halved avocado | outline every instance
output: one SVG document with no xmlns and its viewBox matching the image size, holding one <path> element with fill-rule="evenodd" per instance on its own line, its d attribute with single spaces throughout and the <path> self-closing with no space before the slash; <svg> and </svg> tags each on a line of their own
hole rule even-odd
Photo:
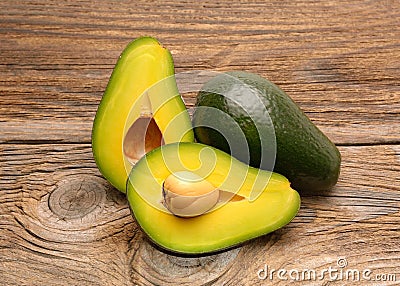
<svg viewBox="0 0 400 286">
<path fill-rule="evenodd" d="M 163 144 L 182 141 L 192 142 L 194 138 L 188 113 L 182 99 L 179 94 L 175 81 L 173 60 L 169 51 L 161 46 L 158 41 L 150 37 L 141 37 L 132 42 L 125 48 L 117 62 L 97 111 L 93 125 L 92 136 L 92 146 L 94 158 L 99 169 L 105 178 L 121 192 L 126 192 L 126 181 L 132 165 L 147 152 Z"/>
<path fill-rule="evenodd" d="M 130 174 L 127 186 L 127 196 L 131 210 L 138 223 L 151 240 L 163 248 L 177 253 L 194 254 L 201 254 L 218 251 L 271 232 L 282 227 L 291 221 L 298 211 L 300 204 L 300 195 L 290 187 L 290 183 L 284 176 L 271 172 L 250 167 L 222 151 L 209 146 L 198 143 L 175 143 L 162 146 L 146 154 L 133 168 Z M 211 184 L 221 193 L 219 200 L 216 205 L 203 214 L 196 214 L 191 217 L 183 217 L 172 214 L 166 206 L 166 202 L 164 186 L 167 179 L 175 174 L 188 172 L 207 181 L 207 186 Z"/>
</svg>

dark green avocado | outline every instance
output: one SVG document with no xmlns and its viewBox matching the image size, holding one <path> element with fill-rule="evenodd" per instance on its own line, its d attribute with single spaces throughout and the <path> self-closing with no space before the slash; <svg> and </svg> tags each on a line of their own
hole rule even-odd
<svg viewBox="0 0 400 286">
<path fill-rule="evenodd" d="M 293 188 L 303 192 L 327 190 L 333 187 L 337 182 L 340 170 L 341 156 L 337 148 L 311 121 L 289 96 L 282 90 L 274 84 L 258 75 L 246 72 L 236 71 L 218 75 L 207 82 L 198 94 L 193 117 L 193 123 L 195 135 L 198 142 L 210 145 L 229 153 L 254 167 L 271 170 L 287 177 L 292 184 Z M 236 147 L 241 137 L 245 137 L 244 145 L 240 148 Z M 248 150 L 248 152 L 232 152 L 232 146 L 236 149 Z M 214 110 L 223 112 L 209 112 Z M 276 158 L 274 157 L 276 147 Z"/>
</svg>

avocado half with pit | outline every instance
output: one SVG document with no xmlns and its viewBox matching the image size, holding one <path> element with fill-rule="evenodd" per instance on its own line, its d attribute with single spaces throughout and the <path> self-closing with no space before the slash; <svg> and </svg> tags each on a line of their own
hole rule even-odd
<svg viewBox="0 0 400 286">
<path fill-rule="evenodd" d="M 239 138 L 245 136 L 245 146 L 235 149 L 243 149 L 248 148 L 250 154 L 248 162 L 252 166 L 277 172 L 288 178 L 294 188 L 301 192 L 313 192 L 330 189 L 336 184 L 340 172 L 341 156 L 335 144 L 317 128 L 292 99 L 282 90 L 278 86 L 256 74 L 240 71 L 236 71 L 220 74 L 205 83 L 198 94 L 193 117 L 194 130 L 197 141 L 217 148 L 234 155 L 224 135 L 220 131 L 229 132 L 231 138 Z M 271 169 L 271 160 L 267 160 L 275 149 L 270 147 L 276 145 L 276 153 L 275 166 Z M 215 109 L 225 116 L 215 116 L 216 112 L 209 111 Z M 236 129 L 229 127 L 235 124 L 241 127 Z M 272 131 L 270 132 L 260 132 L 261 128 Z M 240 160 L 245 161 L 241 156 L 237 156 Z M 229 123 L 228 117 L 234 124 Z M 275 138 L 270 137 L 274 133 Z M 276 143 L 272 140 L 276 138 Z"/>
<path fill-rule="evenodd" d="M 132 165 L 149 151 L 161 145 L 176 142 L 193 142 L 194 138 L 190 119 L 184 103 L 178 91 L 174 75 L 174 68 L 172 56 L 168 50 L 162 47 L 158 41 L 150 37 L 142 37 L 133 41 L 124 49 L 115 66 L 99 106 L 94 120 L 92 132 L 92 149 L 97 166 L 105 178 L 115 187 L 122 192 L 126 192 L 126 182 Z"/>
<path fill-rule="evenodd" d="M 271 172 L 250 167 L 224 152 L 212 147 L 198 143 L 174 143 L 159 147 L 148 153 L 132 168 L 127 185 L 127 196 L 130 208 L 138 223 L 151 240 L 163 248 L 177 253 L 196 254 L 203 254 L 228 248 L 254 238 L 271 232 L 282 227 L 291 221 L 297 213 L 300 206 L 300 195 L 290 187 L 290 183 L 284 176 Z"/>
</svg>

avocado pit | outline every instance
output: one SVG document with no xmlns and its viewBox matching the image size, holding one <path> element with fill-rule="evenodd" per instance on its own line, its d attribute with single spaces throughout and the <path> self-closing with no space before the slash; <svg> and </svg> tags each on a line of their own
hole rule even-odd
<svg viewBox="0 0 400 286">
<path fill-rule="evenodd" d="M 188 171 L 183 171 L 168 175 L 162 186 L 163 204 L 173 215 L 180 217 L 195 217 L 207 213 L 219 204 L 230 202 L 238 202 L 244 200 L 245 197 L 229 192 L 217 188 L 208 181 L 200 176 Z"/>
<path fill-rule="evenodd" d="M 194 173 L 187 171 L 180 171 L 182 172 L 177 172 L 168 176 L 164 182 L 162 187 L 163 201 L 164 206 L 173 214 L 180 217 L 192 217 L 202 215 L 214 207 L 218 203 L 220 196 L 220 190 L 214 187 L 211 183 Z"/>
</svg>

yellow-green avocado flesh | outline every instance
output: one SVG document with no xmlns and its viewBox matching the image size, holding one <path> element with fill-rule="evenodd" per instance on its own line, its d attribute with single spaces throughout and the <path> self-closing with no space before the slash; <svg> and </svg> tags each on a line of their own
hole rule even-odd
<svg viewBox="0 0 400 286">
<path fill-rule="evenodd" d="M 300 195 L 290 187 L 289 181 L 282 175 L 250 167 L 244 164 L 225 153 L 212 147 L 198 143 L 176 143 L 162 146 L 150 152 L 137 163 L 131 171 L 127 185 L 127 196 L 131 210 L 138 223 L 151 240 L 163 248 L 177 253 L 194 254 L 202 254 L 225 249 L 251 239 L 271 232 L 282 227 L 291 221 L 297 213 L 300 206 Z M 244 199 L 222 203 L 206 214 L 189 218 L 181 218 L 169 213 L 162 203 L 162 184 L 170 174 L 181 171 L 190 171 L 201 176 L 210 182 L 219 189 L 236 194 Z M 251 201 L 252 192 L 258 193 L 257 197 Z"/>
<path fill-rule="evenodd" d="M 126 182 L 131 166 L 123 152 L 123 143 L 129 127 L 140 117 L 144 115 L 153 118 L 161 133 L 165 144 L 182 141 L 194 142 L 190 119 L 182 99 L 179 94 L 174 77 L 174 68 L 172 56 L 168 50 L 162 47 L 158 41 L 150 37 L 141 37 L 130 43 L 123 51 L 115 66 L 104 94 L 98 108 L 93 125 L 92 136 L 92 147 L 94 158 L 99 169 L 105 178 L 115 187 L 122 192 L 126 192 Z"/>
</svg>

